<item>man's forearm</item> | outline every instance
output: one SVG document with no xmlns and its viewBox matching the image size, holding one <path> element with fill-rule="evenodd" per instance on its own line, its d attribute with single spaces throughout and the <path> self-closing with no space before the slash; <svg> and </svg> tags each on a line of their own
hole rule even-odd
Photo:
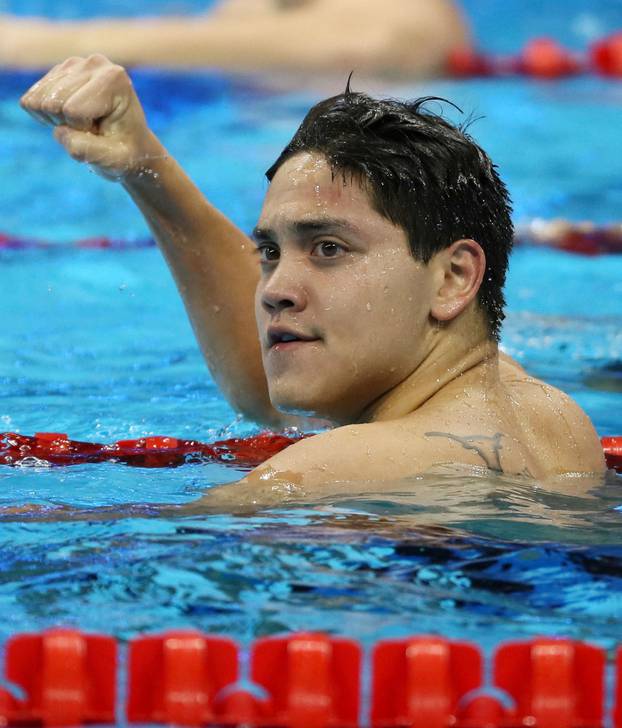
<svg viewBox="0 0 622 728">
<path fill-rule="evenodd" d="M 208 202 L 176 162 L 152 136 L 149 154 L 143 169 L 125 178 L 124 185 L 146 219 L 170 267 L 184 302 L 196 335 L 214 378 L 235 407 L 248 417 L 276 426 L 279 418 L 269 401 L 254 317 L 254 295 L 258 274 L 252 243 L 244 233 Z"/>
<path fill-rule="evenodd" d="M 24 94 L 20 104 L 37 121 L 53 127 L 55 138 L 75 160 L 85 163 L 106 179 L 122 182 L 144 215 L 170 266 L 184 301 L 196 334 L 214 377 L 233 405 L 250 418 L 278 426 L 280 418 L 269 402 L 254 318 L 254 294 L 258 277 L 258 266 L 253 258 L 250 240 L 207 201 L 148 128 L 144 112 L 126 70 L 96 53 L 86 58 L 73 57 L 54 67 Z"/>
</svg>

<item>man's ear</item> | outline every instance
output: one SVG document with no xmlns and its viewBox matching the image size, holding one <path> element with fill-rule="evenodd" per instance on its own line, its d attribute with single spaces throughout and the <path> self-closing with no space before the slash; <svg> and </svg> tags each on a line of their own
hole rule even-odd
<svg viewBox="0 0 622 728">
<path fill-rule="evenodd" d="M 436 286 L 436 291 L 431 306 L 430 312 L 433 318 L 439 321 L 450 321 L 460 314 L 476 296 L 482 282 L 486 267 L 486 259 L 482 247 L 475 241 L 471 239 L 461 239 L 435 255 L 430 264 L 434 266 L 434 275 Z"/>
</svg>

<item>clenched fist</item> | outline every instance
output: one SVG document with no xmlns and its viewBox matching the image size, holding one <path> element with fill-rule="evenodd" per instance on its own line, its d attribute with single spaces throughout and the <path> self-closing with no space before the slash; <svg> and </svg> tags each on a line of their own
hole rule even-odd
<svg viewBox="0 0 622 728">
<path fill-rule="evenodd" d="M 162 147 L 148 128 L 143 110 L 125 70 L 101 55 L 92 55 L 87 58 L 73 57 L 54 67 L 25 93 L 21 100 L 21 106 L 37 120 L 55 127 L 54 136 L 74 159 L 88 164 L 99 174 L 108 179 L 123 180 L 129 176 L 149 170 L 149 160 L 164 153 Z"/>
</svg>

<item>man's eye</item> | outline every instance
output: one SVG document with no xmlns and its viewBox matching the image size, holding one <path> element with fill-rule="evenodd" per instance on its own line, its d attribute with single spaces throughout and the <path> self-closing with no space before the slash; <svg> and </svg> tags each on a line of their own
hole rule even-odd
<svg viewBox="0 0 622 728">
<path fill-rule="evenodd" d="M 319 257 L 326 258 L 333 258 L 339 256 L 344 252 L 344 248 L 338 243 L 331 241 L 322 241 L 314 246 L 313 250 L 313 254 Z"/>
<path fill-rule="evenodd" d="M 263 263 L 270 263 L 278 261 L 280 257 L 280 252 L 279 248 L 274 245 L 270 244 L 263 244 L 258 246 L 257 250 L 260 257 L 260 261 Z"/>
</svg>

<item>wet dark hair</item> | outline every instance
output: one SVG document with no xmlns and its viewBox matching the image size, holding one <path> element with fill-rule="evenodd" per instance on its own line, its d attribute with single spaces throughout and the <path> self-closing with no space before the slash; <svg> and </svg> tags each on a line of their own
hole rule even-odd
<svg viewBox="0 0 622 728">
<path fill-rule="evenodd" d="M 365 94 L 350 91 L 348 83 L 345 93 L 322 101 L 310 110 L 292 139 L 266 174 L 270 182 L 284 161 L 301 152 L 319 153 L 327 159 L 335 174 L 357 177 L 368 191 L 374 209 L 407 233 L 413 257 L 426 263 L 438 252 L 460 239 L 472 238 L 482 246 L 486 257 L 486 272 L 477 296 L 487 318 L 491 338 L 498 340 L 505 302 L 503 290 L 513 234 L 510 202 L 506 188 L 489 157 L 465 132 L 466 125 L 457 127 L 423 107 L 431 101 L 443 101 L 432 96 L 408 102 L 390 99 L 374 99 Z"/>
</svg>

